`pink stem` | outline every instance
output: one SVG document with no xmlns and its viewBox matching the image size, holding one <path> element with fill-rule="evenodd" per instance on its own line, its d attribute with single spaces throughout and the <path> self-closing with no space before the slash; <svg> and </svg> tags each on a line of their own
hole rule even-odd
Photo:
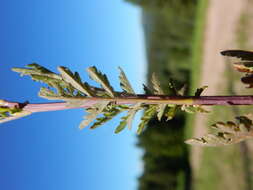
<svg viewBox="0 0 253 190">
<path fill-rule="evenodd" d="M 146 104 L 157 104 L 161 103 L 166 104 L 176 104 L 181 105 L 185 104 L 190 105 L 205 105 L 209 106 L 218 105 L 253 105 L 253 96 L 203 96 L 199 97 L 189 96 L 175 96 L 153 95 L 151 96 L 147 95 L 138 95 L 136 96 L 132 96 L 116 98 L 96 98 L 98 97 L 91 98 L 79 99 L 81 102 L 83 99 L 83 104 L 80 106 L 72 107 L 68 106 L 66 102 L 41 103 L 39 104 L 27 104 L 23 106 L 23 110 L 31 112 L 37 112 L 54 111 L 68 109 L 83 108 L 87 108 L 92 106 L 100 101 L 111 101 L 117 104 L 133 104 L 138 102 L 142 102 Z M 10 102 L 10 105 L 17 105 L 19 103 Z"/>
</svg>

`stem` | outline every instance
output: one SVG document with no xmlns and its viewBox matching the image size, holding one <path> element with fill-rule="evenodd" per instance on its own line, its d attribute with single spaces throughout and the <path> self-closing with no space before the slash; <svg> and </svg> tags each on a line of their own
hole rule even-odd
<svg viewBox="0 0 253 190">
<path fill-rule="evenodd" d="M 65 101 L 72 100 L 78 100 L 83 101 L 83 105 L 76 107 L 72 107 L 68 106 L 66 102 L 41 103 L 39 104 L 27 104 L 22 106 L 23 110 L 31 112 L 37 112 L 54 111 L 68 109 L 83 108 L 87 108 L 101 101 L 109 101 L 114 102 L 117 104 L 133 104 L 137 103 L 142 102 L 146 104 L 166 104 L 189 105 L 204 105 L 208 106 L 219 105 L 253 105 L 253 96 L 203 96 L 199 97 L 189 96 L 176 96 L 154 95 L 151 96 L 147 95 L 139 95 L 135 96 L 118 97 L 112 98 L 93 97 L 77 98 L 65 98 Z M 4 101 L 13 105 L 23 105 L 18 103 Z"/>
<path fill-rule="evenodd" d="M 203 96 L 199 97 L 191 96 L 176 96 L 154 95 L 146 95 L 141 94 L 134 96 L 124 96 L 112 98 L 94 97 L 72 98 L 64 98 L 65 102 L 40 103 L 34 104 L 14 102 L 4 101 L 6 100 L 0 100 L 0 107 L 9 108 L 21 108 L 23 111 L 15 115 L 0 120 L 0 123 L 6 122 L 12 120 L 14 120 L 32 113 L 41 112 L 63 110 L 69 109 L 84 108 L 88 108 L 97 103 L 101 101 L 108 101 L 113 102 L 117 104 L 133 104 L 137 103 L 154 104 L 165 104 L 188 105 L 204 105 L 208 106 L 219 105 L 253 105 L 253 96 Z M 67 101 L 71 101 L 84 101 L 80 106 L 71 107 Z"/>
</svg>

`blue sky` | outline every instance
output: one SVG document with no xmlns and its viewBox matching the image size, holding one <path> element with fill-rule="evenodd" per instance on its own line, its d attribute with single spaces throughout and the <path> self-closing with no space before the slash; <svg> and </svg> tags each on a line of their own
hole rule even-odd
<svg viewBox="0 0 253 190">
<path fill-rule="evenodd" d="M 124 2 L 109 0 L 105 1 L 95 0 L 91 1 L 83 0 L 47 0 L 39 1 L 29 0 L 25 1 L 5 0 L 1 3 L 0 12 L 1 25 L 0 38 L 0 46 L 1 50 L 0 59 L 0 77 L 1 83 L 0 98 L 17 101 L 41 102 L 46 101 L 36 96 L 41 84 L 37 84 L 26 77 L 21 78 L 9 69 L 13 67 L 22 67 L 29 63 L 36 62 L 55 71 L 57 66 L 64 65 L 80 73 L 84 80 L 90 81 L 85 72 L 86 67 L 95 65 L 108 75 L 114 87 L 119 90 L 117 66 L 121 66 L 128 76 L 137 92 L 141 92 L 141 85 L 145 80 L 145 57 L 140 12 L 138 8 Z M 137 189 L 137 178 L 141 171 L 141 151 L 135 147 L 136 140 L 135 129 L 131 131 L 124 131 L 118 135 L 112 133 L 120 120 L 114 120 L 96 130 L 85 129 L 80 131 L 78 126 L 84 114 L 83 110 L 68 110 L 66 111 L 39 113 L 12 122 L 1 124 L 0 129 L 0 189 L 17 190 L 53 190 L 57 189 L 66 190 L 81 190 L 85 189 L 98 190 L 104 189 L 117 190 L 126 190 Z"/>
</svg>

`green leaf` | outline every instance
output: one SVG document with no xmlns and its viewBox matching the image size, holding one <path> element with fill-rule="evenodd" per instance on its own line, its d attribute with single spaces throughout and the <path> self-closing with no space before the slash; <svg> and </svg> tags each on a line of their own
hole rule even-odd
<svg viewBox="0 0 253 190">
<path fill-rule="evenodd" d="M 162 116 L 163 116 L 165 111 L 167 107 L 167 104 L 159 104 L 157 107 L 157 117 L 160 122 L 162 118 Z"/>
<path fill-rule="evenodd" d="M 106 75 L 103 74 L 99 71 L 97 69 L 94 65 L 93 67 L 89 67 L 87 70 L 87 71 L 89 74 L 90 78 L 97 82 L 103 87 L 110 97 L 114 97 L 115 95 L 114 91 L 109 82 L 106 76 Z"/>
<path fill-rule="evenodd" d="M 87 114 L 84 117 L 84 119 L 79 126 L 80 129 L 82 129 L 87 126 L 96 119 L 97 116 L 103 112 L 103 111 L 110 102 L 108 101 L 100 101 L 91 108 L 86 110 Z"/>
<path fill-rule="evenodd" d="M 194 113 L 209 113 L 209 111 L 204 109 L 202 106 L 198 105 L 182 105 L 181 108 L 181 110 L 186 112 L 189 113 L 193 114 Z"/>
<path fill-rule="evenodd" d="M 142 109 L 142 103 L 138 103 L 133 105 L 127 108 L 129 109 L 129 110 L 126 116 L 123 116 L 121 119 L 121 121 L 119 125 L 115 130 L 115 133 L 119 133 L 120 132 L 124 129 L 125 129 L 126 126 L 128 126 L 129 130 L 132 128 L 132 122 L 136 113 L 141 109 Z"/>
<path fill-rule="evenodd" d="M 120 73 L 119 77 L 120 83 L 120 85 L 123 90 L 124 91 L 130 94 L 135 94 L 135 93 L 132 87 L 131 86 L 131 85 L 125 74 L 123 70 L 119 67 Z"/>
<path fill-rule="evenodd" d="M 122 120 L 115 130 L 115 132 L 114 130 L 115 134 L 117 134 L 121 132 L 123 130 L 124 130 L 127 124 L 126 119 L 125 117 L 120 118 L 122 119 Z"/>
<path fill-rule="evenodd" d="M 48 84 L 51 81 L 56 81 L 61 82 L 62 79 L 61 76 L 60 76 L 49 70 L 35 63 L 25 66 L 29 68 L 12 68 L 13 71 L 20 73 L 21 76 L 27 75 L 31 76 L 32 79 L 36 81 L 39 81 L 44 82 Z"/>
<path fill-rule="evenodd" d="M 91 97 L 95 95 L 94 94 L 91 89 L 89 85 L 87 83 L 83 84 L 80 77 L 78 73 L 73 74 L 68 68 L 64 67 L 58 67 L 58 71 L 60 72 L 62 77 L 65 82 L 70 83 L 73 87 L 86 95 Z"/>
<path fill-rule="evenodd" d="M 40 75 L 44 73 L 46 75 L 44 76 L 52 77 L 51 73 L 52 74 L 54 74 L 53 72 L 38 64 L 34 63 L 33 64 L 29 64 L 25 66 L 29 68 L 12 68 L 13 71 L 18 72 L 23 76 L 24 75 L 28 75 L 35 74 Z M 55 77 L 59 79 L 57 76 Z"/>
<path fill-rule="evenodd" d="M 103 117 L 99 117 L 97 118 L 95 123 L 89 128 L 94 129 L 102 125 L 112 119 L 116 116 L 121 112 L 124 110 L 125 109 L 123 109 L 117 105 L 115 105 L 111 107 L 108 105 L 105 109 L 103 115 Z"/>
<path fill-rule="evenodd" d="M 144 84 L 143 85 L 143 89 L 145 93 L 145 94 L 150 95 L 154 94 L 153 93 L 151 89 Z"/>
<path fill-rule="evenodd" d="M 39 96 L 50 100 L 54 100 L 59 98 L 60 100 L 61 98 L 61 96 L 60 96 L 54 92 L 54 91 L 44 87 L 41 87 L 39 92 Z"/>
<path fill-rule="evenodd" d="M 132 122 L 136 113 L 141 109 L 142 109 L 142 103 L 137 103 L 133 105 L 134 106 L 129 107 L 129 111 L 128 111 L 126 120 L 129 131 L 132 127 Z"/>
<path fill-rule="evenodd" d="M 45 68 L 39 65 L 34 63 L 34 64 L 27 65 L 28 68 L 13 68 L 12 70 L 20 73 L 22 75 L 20 76 L 26 75 L 30 76 L 33 80 L 45 83 L 46 84 L 51 87 L 56 88 L 59 94 L 57 94 L 57 98 L 55 99 L 60 99 L 61 95 L 62 97 L 69 96 L 74 96 L 73 93 L 71 95 L 71 86 L 63 80 L 61 76 L 56 74 Z M 43 97 L 50 99 L 53 99 L 52 92 L 47 91 L 46 93 L 44 90 L 44 89 L 41 90 L 45 92 L 40 93 L 42 92 L 38 93 Z M 44 95 L 48 95 L 48 97 L 46 96 Z"/>
<path fill-rule="evenodd" d="M 169 88 L 171 89 L 172 93 L 172 95 L 176 95 L 174 96 L 179 95 L 178 92 L 178 90 L 177 90 L 174 82 L 171 78 L 169 81 Z"/>
<path fill-rule="evenodd" d="M 160 95 L 164 95 L 164 91 L 162 90 L 161 85 L 155 73 L 152 74 L 151 82 L 154 90 L 154 94 Z"/>
<path fill-rule="evenodd" d="M 183 96 L 186 95 L 187 86 L 188 85 L 184 84 L 181 89 L 178 90 L 177 93 L 179 96 Z"/>
<path fill-rule="evenodd" d="M 176 113 L 177 110 L 179 106 L 175 105 L 172 106 L 174 107 L 168 107 L 165 111 L 165 116 L 167 117 L 167 121 L 173 119 L 175 117 Z"/>
<path fill-rule="evenodd" d="M 156 105 L 149 105 L 149 106 L 144 112 L 143 116 L 142 116 L 140 124 L 138 125 L 137 134 L 140 134 L 143 130 L 146 125 L 153 117 L 156 113 L 157 107 Z"/>
<path fill-rule="evenodd" d="M 31 112 L 26 111 L 20 108 L 14 107 L 12 107 L 0 106 L 0 123 L 2 123 L 13 120 L 26 116 L 31 114 Z"/>
<path fill-rule="evenodd" d="M 204 107 L 199 105 L 197 106 L 196 107 L 196 112 L 201 113 L 210 113 L 210 111 L 203 108 Z"/>
</svg>

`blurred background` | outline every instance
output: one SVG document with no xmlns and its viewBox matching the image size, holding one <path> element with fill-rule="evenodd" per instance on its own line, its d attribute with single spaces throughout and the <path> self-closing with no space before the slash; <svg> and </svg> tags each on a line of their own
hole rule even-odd
<svg viewBox="0 0 253 190">
<path fill-rule="evenodd" d="M 169 78 L 174 78 L 178 88 L 187 83 L 187 94 L 192 95 L 196 88 L 205 85 L 210 86 L 204 93 L 210 95 L 222 95 L 251 94 L 250 90 L 245 89 L 239 82 L 240 76 L 230 68 L 231 60 L 221 57 L 219 51 L 227 49 L 252 49 L 253 43 L 252 31 L 253 27 L 253 0 L 127 0 L 102 2 L 98 0 L 48 1 L 50 0 L 38 1 L 28 0 L 24 2 L 13 0 L 4 0 L 0 9 L 1 30 L 0 35 L 1 62 L 0 79 L 2 81 L 1 98 L 15 101 L 48 102 L 36 96 L 40 86 L 26 77 L 21 78 L 15 73 L 11 71 L 11 67 L 22 67 L 29 63 L 36 62 L 54 71 L 60 64 L 79 72 L 84 80 L 91 82 L 84 69 L 94 65 L 107 74 L 114 87 L 119 90 L 117 67 L 123 68 L 137 93 L 143 93 L 142 83 L 150 84 L 151 73 L 156 72 L 164 90 L 168 90 Z M 213 122 L 220 120 L 230 120 L 236 115 L 247 113 L 251 110 L 245 106 L 233 107 L 219 107 L 209 108 L 210 114 L 188 114 L 180 113 L 171 121 L 152 119 L 143 133 L 136 137 L 135 128 L 131 131 L 124 130 L 120 135 L 112 134 L 121 117 L 93 131 L 86 129 L 79 131 L 78 126 L 84 113 L 83 110 L 70 110 L 35 114 L 0 126 L 0 188 L 11 190 L 42 190 L 46 189 L 79 190 L 84 189 L 99 190 L 103 189 L 122 190 L 195 190 L 232 189 L 249 190 L 253 189 L 252 172 L 252 160 L 253 144 L 249 141 L 237 145 L 216 148 L 194 147 L 184 144 L 185 139 L 205 134 Z M 141 116 L 140 112 L 135 121 L 135 127 Z"/>
</svg>

